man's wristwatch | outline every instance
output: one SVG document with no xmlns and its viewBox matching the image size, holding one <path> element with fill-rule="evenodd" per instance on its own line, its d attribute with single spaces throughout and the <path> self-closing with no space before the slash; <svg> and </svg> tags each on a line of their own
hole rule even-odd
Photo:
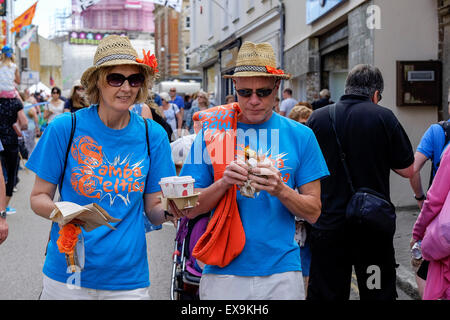
<svg viewBox="0 0 450 320">
<path fill-rule="evenodd" d="M 6 217 L 6 210 L 2 210 L 4 211 L 0 211 L 0 218 L 1 218 L 5 219 Z"/>
<path fill-rule="evenodd" d="M 415 194 L 414 197 L 417 201 L 422 201 L 426 199 L 426 197 L 424 193 L 421 197 L 417 197 Z"/>
</svg>

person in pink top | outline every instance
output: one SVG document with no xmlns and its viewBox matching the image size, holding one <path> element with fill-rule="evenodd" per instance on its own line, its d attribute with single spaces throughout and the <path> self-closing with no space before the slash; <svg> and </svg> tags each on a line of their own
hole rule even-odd
<svg viewBox="0 0 450 320">
<path fill-rule="evenodd" d="M 447 147 L 442 158 L 440 166 L 436 174 L 433 182 L 427 194 L 427 198 L 424 203 L 420 214 L 413 228 L 413 237 L 411 241 L 411 248 L 417 241 L 426 239 L 422 243 L 422 254 L 425 259 L 430 261 L 423 298 L 425 300 L 435 300 L 439 299 L 450 300 L 450 227 L 444 230 L 445 226 L 449 226 L 450 204 L 449 194 L 450 188 L 450 148 Z M 440 225 L 437 224 L 439 218 Z"/>
</svg>

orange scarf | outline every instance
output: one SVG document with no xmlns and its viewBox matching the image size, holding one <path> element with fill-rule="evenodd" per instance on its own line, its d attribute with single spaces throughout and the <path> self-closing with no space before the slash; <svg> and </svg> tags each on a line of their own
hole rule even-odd
<svg viewBox="0 0 450 320">
<path fill-rule="evenodd" d="M 197 259 L 209 265 L 215 265 L 223 268 L 242 252 L 245 244 L 245 235 L 239 213 L 236 199 L 237 191 L 237 186 L 233 185 L 219 202 L 213 215 L 209 222 L 205 233 L 201 236 L 193 250 L 193 256 Z M 193 121 L 202 121 L 203 132 L 206 145 L 214 171 L 214 182 L 222 178 L 225 168 L 235 159 L 237 119 L 240 109 L 237 103 L 227 105 L 220 106 L 197 112 L 193 115 Z"/>
</svg>

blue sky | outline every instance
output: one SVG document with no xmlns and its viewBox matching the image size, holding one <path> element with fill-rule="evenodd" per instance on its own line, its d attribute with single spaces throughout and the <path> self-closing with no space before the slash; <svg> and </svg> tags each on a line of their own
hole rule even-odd
<svg viewBox="0 0 450 320">
<path fill-rule="evenodd" d="M 44 37 L 48 37 L 49 35 L 50 22 L 57 8 L 64 8 L 66 7 L 71 8 L 71 0 L 39 0 L 38 3 L 35 16 L 32 23 L 39 26 L 39 34 Z M 20 15 L 27 9 L 34 4 L 36 0 L 18 0 L 14 2 L 15 6 L 14 11 L 16 17 Z"/>
</svg>

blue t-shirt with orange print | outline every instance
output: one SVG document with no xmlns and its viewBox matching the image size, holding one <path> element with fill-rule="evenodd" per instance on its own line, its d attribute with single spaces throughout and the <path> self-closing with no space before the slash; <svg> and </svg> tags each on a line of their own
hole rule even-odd
<svg viewBox="0 0 450 320">
<path fill-rule="evenodd" d="M 159 181 L 163 177 L 176 175 L 167 136 L 163 128 L 152 120 L 148 120 L 150 158 L 148 158 L 144 119 L 131 111 L 129 124 L 123 129 L 115 130 L 106 126 L 98 116 L 98 107 L 95 105 L 76 112 L 76 128 L 68 160 L 61 192 L 61 201 L 69 201 L 82 205 L 97 203 L 112 216 L 122 220 L 112 224 L 117 230 L 112 230 L 105 226 L 99 227 L 90 232 L 83 231 L 85 246 L 85 268 L 80 274 L 80 286 L 103 290 L 129 290 L 150 286 L 149 279 L 143 209 L 143 194 L 160 191 Z M 28 161 L 26 166 L 41 178 L 53 184 L 59 184 L 64 164 L 64 160 L 71 130 L 71 117 L 69 112 L 59 116 L 48 126 Z M 43 271 L 49 278 L 65 283 L 71 275 L 68 271 L 64 254 L 59 252 L 56 244 L 59 228 L 57 224 L 53 223 Z"/>
<path fill-rule="evenodd" d="M 243 197 L 238 189 L 237 196 L 237 202 L 246 238 L 244 249 L 231 263 L 223 268 L 217 266 L 207 265 L 202 273 L 224 274 L 242 276 L 265 276 L 277 273 L 301 270 L 299 246 L 294 239 L 295 231 L 295 222 L 294 217 L 282 203 L 279 199 L 264 191 L 256 194 L 254 198 Z M 328 169 L 318 143 L 311 129 L 299 123 L 273 112 L 270 119 L 261 124 L 251 125 L 238 122 L 237 127 L 237 155 L 242 154 L 247 147 L 270 159 L 276 168 L 280 171 L 283 182 L 294 189 L 313 181 L 324 178 L 329 175 Z M 206 188 L 214 182 L 214 174 L 213 169 L 203 136 L 202 130 L 192 145 L 190 153 L 185 161 L 180 175 L 191 175 L 195 180 L 195 188 Z"/>
</svg>

